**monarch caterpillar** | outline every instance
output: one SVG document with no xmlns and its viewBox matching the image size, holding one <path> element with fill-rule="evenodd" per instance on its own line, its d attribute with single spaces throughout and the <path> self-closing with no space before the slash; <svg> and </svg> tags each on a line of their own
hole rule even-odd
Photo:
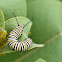
<svg viewBox="0 0 62 62">
<path fill-rule="evenodd" d="M 8 42 L 9 42 L 9 45 L 11 49 L 15 50 L 15 51 L 20 51 L 21 52 L 21 51 L 24 51 L 27 50 L 31 46 L 32 43 L 32 39 L 28 38 L 25 41 L 22 41 L 22 42 L 18 42 L 18 38 L 23 34 L 23 30 L 24 30 L 24 28 L 28 23 L 31 22 L 30 20 L 27 24 L 24 25 L 24 24 L 19 25 L 17 19 L 16 19 L 18 26 L 17 28 L 13 29 L 13 31 L 10 32 L 9 36 L 8 36 Z M 17 18 L 15 17 L 15 18 Z M 14 15 L 15 16 L 15 15 Z"/>
</svg>

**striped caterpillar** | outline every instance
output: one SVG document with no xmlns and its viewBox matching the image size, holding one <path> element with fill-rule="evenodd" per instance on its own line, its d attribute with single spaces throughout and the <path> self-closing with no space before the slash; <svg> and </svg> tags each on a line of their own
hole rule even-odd
<svg viewBox="0 0 62 62">
<path fill-rule="evenodd" d="M 13 29 L 13 31 L 10 32 L 9 36 L 8 36 L 8 42 L 9 42 L 9 45 L 12 50 L 19 51 L 21 52 L 21 51 L 24 51 L 27 50 L 28 48 L 30 48 L 31 45 L 32 44 L 32 39 L 28 38 L 27 39 L 21 42 L 18 42 L 18 39 L 23 34 L 24 27 L 27 25 L 28 23 L 32 21 L 29 21 L 26 25 L 22 24 L 20 25 L 18 24 L 18 27 L 14 29 Z M 17 24 L 18 22 L 17 19 L 16 20 L 17 21 Z M 15 17 L 16 18 L 16 17 Z"/>
</svg>

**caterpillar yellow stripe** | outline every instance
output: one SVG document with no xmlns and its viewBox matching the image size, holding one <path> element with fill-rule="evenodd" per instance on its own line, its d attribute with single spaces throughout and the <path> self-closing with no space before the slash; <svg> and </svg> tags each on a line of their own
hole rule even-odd
<svg viewBox="0 0 62 62">
<path fill-rule="evenodd" d="M 29 47 L 30 49 L 30 47 L 32 43 L 32 39 L 28 38 L 24 41 L 20 42 L 18 42 L 18 38 L 23 34 L 24 26 L 24 24 L 21 25 L 16 28 L 12 30 L 14 31 L 11 31 L 8 37 L 8 40 L 10 48 L 16 51 L 21 51 L 19 52 L 27 50 Z"/>
</svg>

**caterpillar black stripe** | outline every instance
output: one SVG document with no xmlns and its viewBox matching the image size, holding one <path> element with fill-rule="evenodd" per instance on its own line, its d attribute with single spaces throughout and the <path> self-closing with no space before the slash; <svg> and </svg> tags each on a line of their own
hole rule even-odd
<svg viewBox="0 0 62 62">
<path fill-rule="evenodd" d="M 18 36 L 19 38 L 22 34 L 24 29 L 24 25 L 22 24 L 23 25 L 19 26 L 12 31 L 10 33 L 8 37 L 8 40 L 10 48 L 11 48 L 16 51 L 24 51 L 28 49 L 32 43 L 32 40 L 29 38 L 28 37 L 25 41 L 19 42 L 18 41 Z"/>
<path fill-rule="evenodd" d="M 26 24 L 25 25 L 23 24 L 19 25 L 17 19 L 16 19 L 18 26 L 17 28 L 13 29 L 13 31 L 11 31 L 8 37 L 8 40 L 10 48 L 11 48 L 16 51 L 21 51 L 19 52 L 27 50 L 31 45 L 32 44 L 32 40 L 29 38 L 28 37 L 25 41 L 19 42 L 18 43 L 18 38 L 21 37 L 22 33 L 23 34 L 24 27 L 30 22 L 32 21 L 30 21 Z M 15 18 L 17 17 L 15 16 L 14 14 Z"/>
</svg>

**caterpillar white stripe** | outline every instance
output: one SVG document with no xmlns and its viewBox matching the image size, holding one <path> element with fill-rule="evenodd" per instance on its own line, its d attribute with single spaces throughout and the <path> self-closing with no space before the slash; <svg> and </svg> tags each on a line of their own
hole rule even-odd
<svg viewBox="0 0 62 62">
<path fill-rule="evenodd" d="M 8 37 L 8 40 L 10 48 L 16 51 L 21 51 L 19 52 L 27 50 L 31 45 L 32 44 L 32 40 L 29 38 L 28 37 L 25 41 L 19 42 L 18 43 L 18 39 L 23 33 L 24 27 L 28 24 L 25 25 L 23 24 L 19 26 L 12 31 L 10 33 Z"/>
</svg>

